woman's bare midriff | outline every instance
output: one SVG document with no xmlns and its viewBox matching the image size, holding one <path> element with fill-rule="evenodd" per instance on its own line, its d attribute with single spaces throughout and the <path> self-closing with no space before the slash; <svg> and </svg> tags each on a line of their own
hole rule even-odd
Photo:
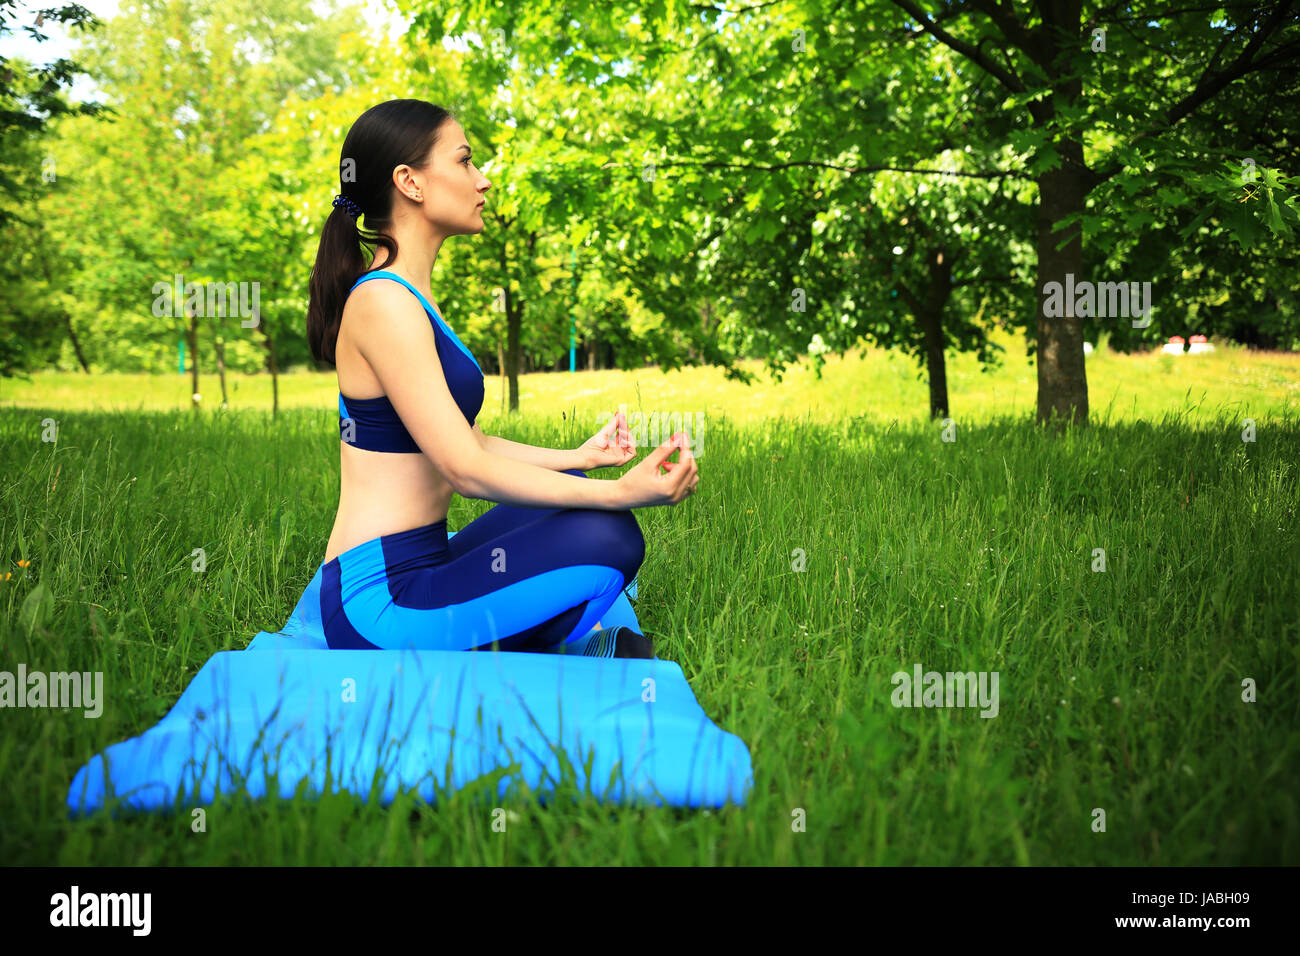
<svg viewBox="0 0 1300 956">
<path fill-rule="evenodd" d="M 446 518 L 454 490 L 425 454 L 375 452 L 357 448 L 340 440 L 340 496 L 336 517 L 323 560 L 324 564 L 349 549 L 383 535 L 426 525 Z M 347 396 L 360 399 L 384 395 L 383 388 L 349 336 L 348 316 L 356 297 L 348 297 L 336 344 L 335 362 L 340 391 Z M 430 296 L 426 296 L 441 315 L 440 309 Z"/>
<path fill-rule="evenodd" d="M 424 454 L 374 452 L 354 448 L 340 440 L 340 497 L 336 518 L 323 561 L 328 562 L 343 552 L 382 535 L 430 524 L 446 518 L 453 490 Z"/>
</svg>

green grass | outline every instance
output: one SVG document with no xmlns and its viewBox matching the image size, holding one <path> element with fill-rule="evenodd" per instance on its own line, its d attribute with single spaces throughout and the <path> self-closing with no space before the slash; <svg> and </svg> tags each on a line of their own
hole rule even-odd
<svg viewBox="0 0 1300 956">
<path fill-rule="evenodd" d="M 1296 524 L 1300 438 L 1296 357 L 1227 352 L 1181 357 L 1167 374 L 1156 356 L 1091 356 L 1088 365 L 1098 426 L 1053 439 L 1026 421 L 1033 406 L 1033 373 L 1014 366 L 985 377 L 953 361 L 954 443 L 925 419 L 925 389 L 906 360 L 874 353 L 833 363 L 820 385 L 802 372 L 752 395 L 704 370 L 529 376 L 520 420 L 483 419 L 486 432 L 542 445 L 574 447 L 594 431 L 596 412 L 624 400 L 631 410 L 708 411 L 699 493 L 677 508 L 637 511 L 648 546 L 635 610 L 663 656 L 679 662 L 707 714 L 749 745 L 756 779 L 748 806 L 715 811 L 604 808 L 588 798 L 546 804 L 517 794 L 507 834 L 492 831 L 488 781 L 432 806 L 404 797 L 387 809 L 346 795 L 288 801 L 223 800 L 208 809 L 206 833 L 192 833 L 189 814 L 68 821 L 63 804 L 74 773 L 92 755 L 155 724 L 212 652 L 244 647 L 255 631 L 280 627 L 321 559 L 337 501 L 338 452 L 331 376 L 287 376 L 304 405 L 272 418 L 254 402 L 227 412 L 87 410 L 113 390 L 96 379 L 38 376 L 51 390 L 4 382 L 0 420 L 0 572 L 0 669 L 104 671 L 106 706 L 99 720 L 56 709 L 0 711 L 7 729 L 0 741 L 0 858 L 11 864 L 265 863 L 986 864 L 1220 864 L 1300 862 L 1300 623 L 1300 544 Z M 893 708 L 890 675 L 913 668 L 1000 672 L 1000 711 L 993 719 L 969 709 Z M 128 400 L 164 407 L 177 382 L 145 379 Z M 457 529 L 490 505 L 455 498 L 448 524 Z M 40 441 L 42 418 L 58 420 L 58 443 Z M 190 570 L 195 547 L 207 549 L 207 572 Z M 1242 702 L 1242 679 L 1258 683 L 1257 702 Z M 1243 417 L 1256 420 L 1256 442 L 1241 441 Z M 1093 808 L 1106 810 L 1106 833 L 1092 832 Z M 1094 547 L 1106 549 L 1106 571 L 1092 571 Z M 806 831 L 791 830 L 795 810 L 806 811 Z"/>
</svg>

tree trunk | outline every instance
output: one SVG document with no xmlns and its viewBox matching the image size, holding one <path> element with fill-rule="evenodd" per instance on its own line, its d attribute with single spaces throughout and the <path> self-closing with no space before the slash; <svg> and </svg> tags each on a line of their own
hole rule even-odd
<svg viewBox="0 0 1300 956">
<path fill-rule="evenodd" d="M 930 399 L 930 415 L 932 420 L 948 418 L 949 410 L 945 357 L 943 347 L 942 314 L 923 314 L 918 317 L 924 332 Z"/>
<path fill-rule="evenodd" d="M 228 407 L 228 397 L 226 381 L 224 357 L 224 340 L 219 333 L 215 339 L 215 349 L 217 366 L 222 399 L 221 404 L 222 408 Z"/>
<path fill-rule="evenodd" d="M 1057 167 L 1039 174 L 1037 217 L 1037 268 L 1038 296 L 1036 364 L 1037 372 L 1037 421 L 1042 424 L 1054 421 L 1053 430 L 1060 431 L 1069 423 L 1087 426 L 1089 410 L 1081 318 L 1074 316 L 1073 302 L 1066 302 L 1062 317 L 1044 316 L 1048 282 L 1058 282 L 1065 289 L 1067 274 L 1082 281 L 1082 231 L 1077 222 L 1061 232 L 1053 232 L 1054 227 L 1069 215 L 1085 213 L 1085 202 L 1090 186 L 1081 140 L 1064 135 L 1056 138 Z M 1081 106 L 1082 79 L 1071 71 L 1082 29 L 1080 0 L 1059 0 L 1041 6 L 1042 31 L 1060 38 L 1053 46 L 1045 71 L 1053 86 L 1050 98 L 1033 107 L 1037 127 L 1046 126 L 1059 119 L 1062 111 Z"/>
<path fill-rule="evenodd" d="M 267 367 L 272 379 L 273 395 L 273 418 L 278 415 L 278 369 L 272 335 L 263 322 L 262 327 L 265 347 L 267 352 Z"/>
<path fill-rule="evenodd" d="M 506 377 L 504 353 L 500 337 L 498 336 L 497 341 L 498 363 L 498 373 L 501 378 L 501 412 L 505 413 L 506 389 Z"/>
<path fill-rule="evenodd" d="M 187 338 L 190 349 L 191 357 L 192 406 L 197 413 L 199 407 L 199 364 L 198 341 L 198 316 L 190 312 L 188 303 L 185 307 L 189 320 L 187 327 Z"/>
<path fill-rule="evenodd" d="M 64 314 L 67 330 L 77 359 L 84 372 L 89 373 L 88 363 L 84 355 L 79 339 L 76 334 L 71 314 L 65 312 Z"/>
<path fill-rule="evenodd" d="M 509 399 L 508 404 L 508 411 L 513 413 L 519 410 L 518 380 L 522 359 L 520 307 L 516 305 L 507 285 L 505 292 L 507 327 L 507 346 L 506 355 Z"/>
<path fill-rule="evenodd" d="M 949 416 L 949 404 L 946 377 L 946 367 L 942 326 L 942 311 L 934 312 L 924 311 L 918 318 L 923 330 L 924 335 L 930 398 L 930 419 L 942 419 Z"/>
<path fill-rule="evenodd" d="M 1086 195 L 1081 142 L 1063 140 L 1058 147 L 1061 165 L 1039 177 L 1039 201 L 1037 213 L 1037 274 L 1039 303 L 1037 323 L 1037 421 L 1042 424 L 1057 416 L 1057 431 L 1068 421 L 1085 427 L 1088 423 L 1089 406 L 1083 347 L 1082 319 L 1074 315 L 1074 303 L 1066 300 L 1063 317 L 1044 316 L 1047 283 L 1056 282 L 1065 290 L 1067 273 L 1082 282 L 1082 249 L 1081 230 L 1077 223 L 1058 233 L 1053 232 L 1054 226 L 1071 213 L 1083 213 Z M 1068 240 L 1061 249 L 1056 248 L 1068 235 Z"/>
<path fill-rule="evenodd" d="M 943 317 L 953 290 L 952 273 L 955 260 L 946 249 L 927 250 L 928 282 L 924 298 L 920 299 L 902 282 L 898 283 L 898 290 L 915 317 L 922 332 L 929 384 L 931 419 L 943 419 L 949 416 L 949 399 L 946 378 L 946 360 L 944 352 Z"/>
</svg>

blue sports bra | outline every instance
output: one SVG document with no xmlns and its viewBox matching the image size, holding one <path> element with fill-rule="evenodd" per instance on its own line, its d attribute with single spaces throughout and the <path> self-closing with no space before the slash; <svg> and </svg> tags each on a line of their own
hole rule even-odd
<svg viewBox="0 0 1300 956">
<path fill-rule="evenodd" d="M 449 390 L 471 427 L 484 401 L 484 375 L 476 360 L 418 290 L 402 277 L 386 270 L 378 270 L 361 275 L 348 294 L 361 283 L 376 278 L 388 278 L 400 282 L 416 295 L 433 323 L 437 350 Z M 340 438 L 355 447 L 373 451 L 400 453 L 421 453 L 421 449 L 404 426 L 387 396 L 372 398 L 349 398 L 339 392 Z"/>
</svg>

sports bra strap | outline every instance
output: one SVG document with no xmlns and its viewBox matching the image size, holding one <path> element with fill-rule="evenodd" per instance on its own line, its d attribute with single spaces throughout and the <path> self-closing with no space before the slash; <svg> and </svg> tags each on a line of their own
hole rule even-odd
<svg viewBox="0 0 1300 956">
<path fill-rule="evenodd" d="M 390 271 L 382 269 L 366 273 L 357 279 L 349 292 L 353 290 L 361 283 L 377 277 L 388 278 L 398 281 L 413 293 L 426 311 L 437 323 L 440 328 L 469 359 L 482 374 L 481 367 L 470 351 L 466 347 L 427 300 L 411 283 L 401 276 Z"/>
</svg>

